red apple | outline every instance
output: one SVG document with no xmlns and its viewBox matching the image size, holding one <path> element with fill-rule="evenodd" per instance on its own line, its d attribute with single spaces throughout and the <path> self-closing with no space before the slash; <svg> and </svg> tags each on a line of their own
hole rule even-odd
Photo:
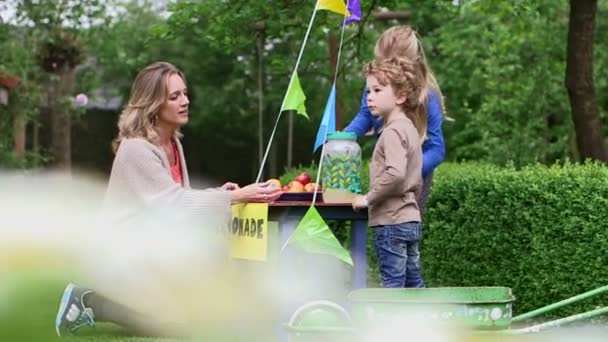
<svg viewBox="0 0 608 342">
<path fill-rule="evenodd" d="M 303 185 L 306 185 L 311 182 L 311 177 L 308 173 L 304 172 L 294 178 L 294 180 L 299 182 Z"/>
</svg>

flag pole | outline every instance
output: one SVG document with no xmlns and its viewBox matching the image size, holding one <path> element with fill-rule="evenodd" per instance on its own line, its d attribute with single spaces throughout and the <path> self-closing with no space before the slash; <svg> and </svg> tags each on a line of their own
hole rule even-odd
<svg viewBox="0 0 608 342">
<path fill-rule="evenodd" d="M 347 17 L 347 11 L 345 11 L 341 32 L 340 40 L 336 62 L 336 67 L 334 73 L 332 88 L 332 92 L 334 87 L 336 86 L 336 82 L 340 63 L 342 46 Z M 316 185 L 314 190 L 313 199 L 311 203 L 311 207 L 315 205 L 318 191 L 317 191 L 324 158 L 325 143 L 323 143 L 316 177 L 315 182 Z M 329 127 L 325 127 L 324 137 L 323 142 L 327 142 L 328 128 Z M 334 107 L 336 104 L 338 98 L 334 97 Z M 347 9 L 350 0 L 347 0 L 346 5 Z M 335 107 L 334 109 L 334 116 L 335 114 Z"/>
</svg>

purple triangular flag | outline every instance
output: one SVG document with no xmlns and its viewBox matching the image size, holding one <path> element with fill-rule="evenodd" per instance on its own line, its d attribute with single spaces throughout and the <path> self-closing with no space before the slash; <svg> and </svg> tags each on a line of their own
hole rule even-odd
<svg viewBox="0 0 608 342">
<path fill-rule="evenodd" d="M 345 23 L 348 24 L 360 21 L 362 13 L 361 12 L 360 0 L 348 0 L 347 9 L 351 15 L 346 19 Z"/>
</svg>

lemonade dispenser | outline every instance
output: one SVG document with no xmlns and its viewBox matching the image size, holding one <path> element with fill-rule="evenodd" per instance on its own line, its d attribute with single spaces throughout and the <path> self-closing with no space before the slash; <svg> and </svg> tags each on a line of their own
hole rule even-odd
<svg viewBox="0 0 608 342">
<path fill-rule="evenodd" d="M 355 133 L 347 132 L 336 132 L 328 134 L 326 143 L 323 152 L 323 162 L 321 179 L 322 181 L 322 186 L 325 191 L 324 198 L 326 202 L 337 202 L 350 201 L 352 194 L 356 194 L 361 193 L 361 184 L 360 180 L 361 166 L 361 149 L 357 142 L 357 137 Z"/>
</svg>

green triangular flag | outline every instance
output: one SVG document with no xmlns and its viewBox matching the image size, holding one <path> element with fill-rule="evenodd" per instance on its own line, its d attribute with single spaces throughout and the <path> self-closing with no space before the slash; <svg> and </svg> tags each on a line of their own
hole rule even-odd
<svg viewBox="0 0 608 342">
<path fill-rule="evenodd" d="M 342 246 L 318 212 L 314 206 L 311 206 L 298 224 L 296 228 L 283 247 L 284 248 L 288 245 L 294 246 L 309 253 L 315 253 L 331 255 L 336 257 L 353 267 L 353 262 L 349 252 Z"/>
<path fill-rule="evenodd" d="M 283 107 L 282 106 L 281 111 L 286 110 L 293 110 L 309 119 L 309 118 L 306 112 L 305 103 L 306 97 L 301 87 L 298 75 L 295 72 L 290 82 L 290 84 Z"/>
</svg>

